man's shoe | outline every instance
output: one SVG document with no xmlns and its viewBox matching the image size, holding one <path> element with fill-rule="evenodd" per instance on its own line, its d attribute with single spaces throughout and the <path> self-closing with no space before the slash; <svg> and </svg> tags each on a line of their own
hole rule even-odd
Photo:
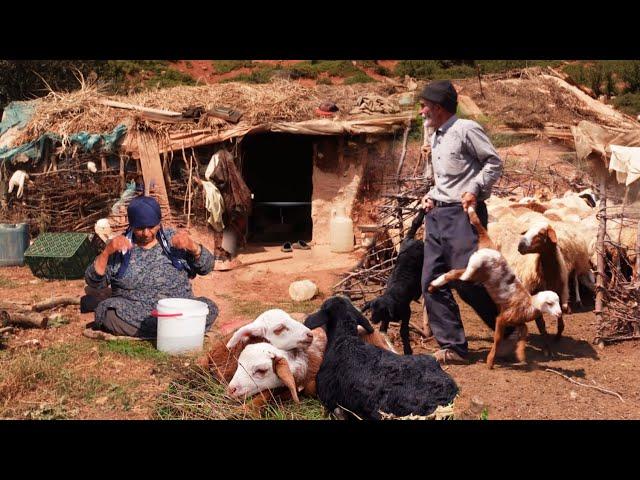
<svg viewBox="0 0 640 480">
<path fill-rule="evenodd" d="M 442 365 L 449 364 L 468 364 L 468 360 L 464 358 L 458 354 L 454 351 L 449 349 L 443 349 L 436 351 L 433 355 L 438 362 Z"/>
</svg>

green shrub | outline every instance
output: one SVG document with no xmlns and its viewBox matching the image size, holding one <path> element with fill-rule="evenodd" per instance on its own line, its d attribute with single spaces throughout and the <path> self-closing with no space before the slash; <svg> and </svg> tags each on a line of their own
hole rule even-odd
<svg viewBox="0 0 640 480">
<path fill-rule="evenodd" d="M 621 76 L 624 81 L 627 85 L 626 86 L 625 93 L 635 93 L 640 92 L 640 61 L 628 61 L 625 65 L 621 72 Z"/>
<path fill-rule="evenodd" d="M 624 112 L 631 115 L 636 115 L 640 114 L 640 93 L 626 93 L 619 96 L 614 99 L 614 103 L 615 107 Z"/>
<path fill-rule="evenodd" d="M 241 68 L 251 68 L 255 64 L 250 60 L 213 60 L 212 63 L 216 73 L 220 74 L 224 74 Z"/>
<path fill-rule="evenodd" d="M 419 79 L 432 79 L 437 71 L 440 69 L 438 62 L 434 60 L 400 60 L 394 69 L 394 73 L 399 76 L 409 75 L 410 76 Z"/>
<path fill-rule="evenodd" d="M 362 71 L 358 71 L 356 74 L 345 79 L 344 84 L 347 85 L 359 83 L 365 83 L 374 82 L 375 80 Z"/>
<path fill-rule="evenodd" d="M 269 83 L 276 70 L 272 68 L 268 67 L 264 67 L 255 70 L 248 74 L 240 74 L 232 78 L 226 79 L 222 82 L 241 82 L 259 84 L 265 83 Z"/>
</svg>

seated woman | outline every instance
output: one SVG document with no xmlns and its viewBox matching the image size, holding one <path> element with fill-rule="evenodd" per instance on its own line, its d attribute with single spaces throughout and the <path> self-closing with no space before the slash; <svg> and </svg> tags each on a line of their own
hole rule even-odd
<svg viewBox="0 0 640 480">
<path fill-rule="evenodd" d="M 214 257 L 205 247 L 193 241 L 185 230 L 176 232 L 170 229 L 164 230 L 161 225 L 161 211 L 158 202 L 152 197 L 139 196 L 132 200 L 127 211 L 129 226 L 125 233 L 109 241 L 104 250 L 86 270 L 85 279 L 90 288 L 104 288 L 110 283 L 112 296 L 100 302 L 95 309 L 95 328 L 117 335 L 144 337 L 155 337 L 157 332 L 157 319 L 150 314 L 156 307 L 157 301 L 164 298 L 190 298 L 204 302 L 209 306 L 209 312 L 205 323 L 208 331 L 218 315 L 218 306 L 208 298 L 193 296 L 190 279 L 197 275 L 207 275 L 213 269 Z"/>
</svg>

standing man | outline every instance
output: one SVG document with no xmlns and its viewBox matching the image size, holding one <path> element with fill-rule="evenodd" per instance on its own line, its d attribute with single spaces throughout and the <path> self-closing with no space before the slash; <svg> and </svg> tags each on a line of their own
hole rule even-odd
<svg viewBox="0 0 640 480">
<path fill-rule="evenodd" d="M 422 205 L 426 212 L 425 221 L 425 255 L 422 278 L 422 286 L 430 327 L 441 348 L 434 354 L 439 363 L 467 363 L 468 346 L 459 310 L 450 288 L 442 288 L 432 293 L 427 292 L 428 284 L 440 275 L 452 269 L 466 268 L 469 258 L 477 250 L 477 233 L 470 223 L 467 213 L 468 206 L 474 206 L 483 225 L 487 228 L 488 214 L 484 201 L 490 196 L 492 187 L 502 174 L 502 161 L 481 126 L 474 121 L 456 118 L 457 93 L 450 81 L 435 81 L 426 86 L 420 96 L 421 112 L 426 127 L 436 130 L 431 137 L 431 153 L 435 184 L 423 198 Z M 498 311 L 484 287 L 467 282 L 455 282 L 454 285 L 460 297 L 473 308 L 480 317 L 490 328 L 495 329 L 495 321 Z"/>
</svg>

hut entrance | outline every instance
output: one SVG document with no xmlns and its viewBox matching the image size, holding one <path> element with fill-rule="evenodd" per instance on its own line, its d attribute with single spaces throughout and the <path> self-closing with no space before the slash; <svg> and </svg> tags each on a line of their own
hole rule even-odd
<svg viewBox="0 0 640 480">
<path fill-rule="evenodd" d="M 248 240 L 253 242 L 272 243 L 281 243 L 286 241 L 311 240 L 313 227 L 311 213 L 313 158 L 312 137 L 301 135 L 268 133 L 246 136 L 242 142 L 242 160 L 243 176 L 248 186 L 254 195 L 253 202 L 253 212 L 249 222 Z"/>
</svg>

